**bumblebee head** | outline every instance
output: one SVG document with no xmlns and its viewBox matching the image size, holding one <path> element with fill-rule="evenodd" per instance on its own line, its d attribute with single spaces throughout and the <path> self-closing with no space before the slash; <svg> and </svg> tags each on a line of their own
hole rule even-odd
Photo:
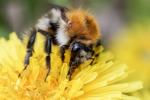
<svg viewBox="0 0 150 100">
<path fill-rule="evenodd" d="M 70 44 L 71 52 L 71 66 L 77 66 L 87 60 L 92 58 L 94 51 L 93 52 L 93 47 L 96 43 L 99 38 L 100 38 L 100 34 L 98 26 L 94 17 L 87 12 L 80 9 L 76 9 L 78 10 L 72 10 L 67 12 L 66 14 L 68 21 L 67 31 L 68 35 L 71 39 L 71 46 Z"/>
<path fill-rule="evenodd" d="M 84 62 L 85 61 L 92 58 L 92 57 L 94 53 L 94 50 L 93 52 L 92 47 L 88 46 L 86 46 L 86 45 L 79 42 L 73 42 L 70 47 L 71 49 L 71 57 L 70 66 L 77 66 Z"/>
</svg>

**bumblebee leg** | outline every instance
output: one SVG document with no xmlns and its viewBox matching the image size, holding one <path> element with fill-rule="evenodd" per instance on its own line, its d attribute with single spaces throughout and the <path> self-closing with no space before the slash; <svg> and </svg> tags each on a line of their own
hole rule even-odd
<svg viewBox="0 0 150 100">
<path fill-rule="evenodd" d="M 46 64 L 48 71 L 46 75 L 45 80 L 45 82 L 50 72 L 51 64 L 51 59 L 50 55 L 51 51 L 51 44 L 52 40 L 51 42 L 51 36 L 49 35 L 46 36 L 45 47 L 45 51 L 47 55 L 46 58 Z"/>
<path fill-rule="evenodd" d="M 71 80 L 72 76 L 72 75 L 74 71 L 80 64 L 79 62 L 74 60 L 75 61 L 71 60 L 70 59 L 69 67 L 70 65 L 68 73 L 69 80 Z M 72 58 L 73 58 L 73 57 L 72 56 Z"/>
<path fill-rule="evenodd" d="M 65 55 L 64 57 L 65 51 L 68 47 L 67 45 L 64 45 L 60 47 L 60 51 L 61 59 L 64 63 Z"/>
<path fill-rule="evenodd" d="M 23 71 L 26 70 L 26 69 L 28 66 L 30 62 L 30 60 L 29 62 L 31 55 L 32 57 L 33 48 L 36 36 L 36 31 L 37 30 L 33 29 L 30 36 L 28 41 L 27 45 L 26 49 L 27 47 L 26 55 L 24 61 L 24 67 Z M 19 76 L 19 78 L 21 74 L 20 72 Z"/>
<path fill-rule="evenodd" d="M 70 81 L 71 79 L 71 77 L 74 70 L 73 66 L 70 66 L 68 73 L 68 77 Z"/>
<path fill-rule="evenodd" d="M 75 59 L 77 52 L 73 52 L 72 51 L 70 60 L 69 64 L 69 68 L 68 75 L 70 81 L 71 79 L 71 77 L 74 71 L 74 70 L 78 65 L 78 61 L 75 60 Z"/>
<path fill-rule="evenodd" d="M 100 53 L 95 54 L 95 52 L 93 52 L 94 54 L 94 58 L 92 58 L 92 60 L 90 64 L 91 65 L 93 65 L 95 60 L 100 54 Z M 98 40 L 96 44 L 96 48 L 100 47 L 102 45 L 102 41 L 100 40 Z"/>
<path fill-rule="evenodd" d="M 95 60 L 93 57 L 92 60 L 90 64 L 91 65 L 93 65 Z"/>
<path fill-rule="evenodd" d="M 91 60 L 92 60 L 90 64 L 91 65 L 95 64 L 95 60 L 99 55 L 100 54 L 95 54 L 93 59 L 92 57 Z"/>
</svg>

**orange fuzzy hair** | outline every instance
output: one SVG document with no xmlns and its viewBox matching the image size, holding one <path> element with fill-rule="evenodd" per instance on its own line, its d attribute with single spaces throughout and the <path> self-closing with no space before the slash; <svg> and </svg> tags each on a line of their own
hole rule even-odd
<svg viewBox="0 0 150 100">
<path fill-rule="evenodd" d="M 83 43 L 88 45 L 96 43 L 97 40 L 100 39 L 100 32 L 98 26 L 94 17 L 87 12 L 82 10 L 78 10 L 80 9 L 76 10 L 72 10 L 67 13 L 67 17 L 70 22 L 70 25 L 68 29 L 68 34 L 70 37 L 74 37 L 74 36 L 78 38 L 82 38 L 81 37 L 85 39 L 80 39 L 79 41 Z"/>
</svg>

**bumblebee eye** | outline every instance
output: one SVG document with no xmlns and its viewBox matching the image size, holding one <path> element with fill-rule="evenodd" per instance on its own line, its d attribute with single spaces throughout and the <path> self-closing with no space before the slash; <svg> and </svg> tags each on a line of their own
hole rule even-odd
<svg viewBox="0 0 150 100">
<path fill-rule="evenodd" d="M 79 51 L 81 48 L 79 43 L 74 43 L 72 47 L 72 51 L 75 52 L 75 51 Z"/>
</svg>

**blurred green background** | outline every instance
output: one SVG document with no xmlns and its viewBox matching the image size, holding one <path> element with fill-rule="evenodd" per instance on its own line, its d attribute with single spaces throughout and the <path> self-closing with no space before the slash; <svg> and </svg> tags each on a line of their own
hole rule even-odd
<svg viewBox="0 0 150 100">
<path fill-rule="evenodd" d="M 7 32 L 8 33 L 9 33 L 13 31 L 17 32 L 18 34 L 33 23 L 38 17 L 41 13 L 42 11 L 46 10 L 47 6 L 48 2 L 49 3 L 67 6 L 68 7 L 79 7 L 86 8 L 95 14 L 96 17 L 101 26 L 103 35 L 105 37 L 112 37 L 108 35 L 111 35 L 119 31 L 123 28 L 136 21 L 137 22 L 141 22 L 146 21 L 150 19 L 150 8 L 149 3 L 150 5 L 150 0 L 0 0 L 0 36 L 8 36 Z"/>
</svg>

